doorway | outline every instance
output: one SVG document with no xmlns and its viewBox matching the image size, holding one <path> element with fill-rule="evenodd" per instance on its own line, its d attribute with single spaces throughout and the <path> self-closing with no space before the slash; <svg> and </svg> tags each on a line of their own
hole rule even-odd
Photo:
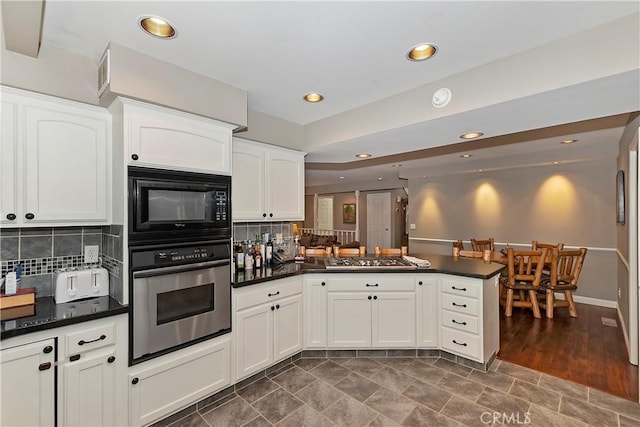
<svg viewBox="0 0 640 427">
<path fill-rule="evenodd" d="M 316 229 L 321 230 L 333 230 L 333 196 L 319 196 L 317 204 L 317 220 Z"/>
<path fill-rule="evenodd" d="M 391 247 L 391 193 L 373 193 L 367 194 L 367 252 L 373 253 L 375 246 L 384 247 Z"/>
</svg>

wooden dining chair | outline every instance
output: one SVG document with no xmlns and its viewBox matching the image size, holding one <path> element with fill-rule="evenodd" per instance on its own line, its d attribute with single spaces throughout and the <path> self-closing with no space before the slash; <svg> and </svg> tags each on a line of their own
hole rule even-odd
<svg viewBox="0 0 640 427">
<path fill-rule="evenodd" d="M 547 318 L 553 318 L 554 307 L 568 307 L 570 317 L 577 317 L 577 311 L 572 294 L 578 287 L 578 282 L 587 252 L 587 248 L 581 248 L 576 250 L 562 250 L 554 249 L 552 254 L 551 269 L 550 275 L 543 280 L 541 284 L 546 292 L 546 298 L 544 304 Z M 560 292 L 564 293 L 565 300 L 557 300 L 555 297 L 555 292 Z"/>
<path fill-rule="evenodd" d="M 548 274 L 550 273 L 550 269 L 552 258 L 554 248 L 555 249 L 562 250 L 564 246 L 564 243 L 550 244 L 552 243 L 544 243 L 533 240 L 531 246 L 532 250 L 539 250 L 543 248 L 549 249 L 547 255 L 547 259 L 546 257 L 545 264 L 544 273 Z"/>
<path fill-rule="evenodd" d="M 535 251 L 531 250 L 515 250 L 512 248 L 508 248 L 507 253 L 507 273 L 500 284 L 506 288 L 505 317 L 511 317 L 512 313 L 513 307 L 522 307 L 531 308 L 535 318 L 541 318 L 540 309 L 537 296 L 538 291 L 543 290 L 542 285 L 541 287 L 543 263 L 536 262 L 536 259 L 545 259 L 548 251 L 547 248 Z M 515 300 L 515 292 L 522 293 L 522 297 Z"/>
<path fill-rule="evenodd" d="M 483 256 L 483 252 L 481 251 L 461 250 L 459 253 L 460 258 L 461 257 L 474 258 L 482 258 Z"/>
<path fill-rule="evenodd" d="M 376 255 L 389 256 L 401 256 L 401 249 L 399 248 L 382 248 L 376 247 L 375 246 L 374 251 Z"/>
<path fill-rule="evenodd" d="M 307 248 L 305 251 L 305 255 L 308 256 L 322 256 L 326 255 L 326 250 L 323 248 Z"/>
<path fill-rule="evenodd" d="M 495 250 L 494 239 L 495 238 L 483 239 L 473 239 L 472 237 L 471 242 L 473 252 L 474 251 L 479 251 L 481 252 L 488 249 L 489 250 L 493 252 Z"/>
<path fill-rule="evenodd" d="M 464 244 L 462 240 L 459 240 L 452 242 L 452 246 L 457 248 L 462 251 L 465 250 Z"/>
<path fill-rule="evenodd" d="M 357 248 L 339 248 L 339 256 L 359 256 L 360 254 L 359 249 Z"/>
</svg>

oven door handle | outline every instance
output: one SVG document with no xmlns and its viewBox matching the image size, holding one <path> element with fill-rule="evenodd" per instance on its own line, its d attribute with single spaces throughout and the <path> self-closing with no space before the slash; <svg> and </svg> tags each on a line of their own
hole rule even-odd
<svg viewBox="0 0 640 427">
<path fill-rule="evenodd" d="M 218 260 L 192 264 L 157 268 L 133 272 L 133 279 L 153 277 L 168 274 L 179 273 L 223 266 L 231 264 L 229 260 Z"/>
</svg>

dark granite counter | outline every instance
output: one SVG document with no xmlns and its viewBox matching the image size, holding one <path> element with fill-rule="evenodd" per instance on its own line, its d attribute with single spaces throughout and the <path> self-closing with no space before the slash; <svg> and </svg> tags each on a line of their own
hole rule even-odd
<svg viewBox="0 0 640 427">
<path fill-rule="evenodd" d="M 296 275 L 314 273 L 364 273 L 368 272 L 375 273 L 440 273 L 482 279 L 488 279 L 503 271 L 507 266 L 493 262 L 485 262 L 479 259 L 455 258 L 449 255 L 427 254 L 409 254 L 412 256 L 430 261 L 431 265 L 429 268 L 401 269 L 364 267 L 360 269 L 325 269 L 324 257 L 314 257 L 306 258 L 304 263 L 289 262 L 284 264 L 253 271 L 247 270 L 235 272 L 232 278 L 232 284 L 234 288 L 242 287 Z"/>
<path fill-rule="evenodd" d="M 42 297 L 36 299 L 35 314 L 17 319 L 0 321 L 0 339 L 6 339 L 38 331 L 56 328 L 120 314 L 128 313 L 128 306 L 119 304 L 116 300 L 108 296 L 104 296 L 60 304 L 56 304 L 53 297 Z"/>
</svg>

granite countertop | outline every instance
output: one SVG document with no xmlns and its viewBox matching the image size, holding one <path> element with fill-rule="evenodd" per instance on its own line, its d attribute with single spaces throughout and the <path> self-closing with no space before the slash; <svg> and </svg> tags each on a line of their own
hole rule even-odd
<svg viewBox="0 0 640 427">
<path fill-rule="evenodd" d="M 35 314 L 11 320 L 0 320 L 0 339 L 6 339 L 38 331 L 56 328 L 120 314 L 128 313 L 128 306 L 119 303 L 109 296 L 97 297 L 60 304 L 56 304 L 53 296 L 36 298 Z"/>
<path fill-rule="evenodd" d="M 249 270 L 235 271 L 232 278 L 232 287 L 237 288 L 265 282 L 291 276 L 308 273 L 364 273 L 368 272 L 383 273 L 441 273 L 481 279 L 488 279 L 503 271 L 507 266 L 493 262 L 485 262 L 479 259 L 457 258 L 447 255 L 417 253 L 408 254 L 417 258 L 429 260 L 432 265 L 428 268 L 403 269 L 362 267 L 362 269 L 326 269 L 323 256 L 306 258 L 304 263 L 290 262 L 253 271 Z"/>
</svg>

